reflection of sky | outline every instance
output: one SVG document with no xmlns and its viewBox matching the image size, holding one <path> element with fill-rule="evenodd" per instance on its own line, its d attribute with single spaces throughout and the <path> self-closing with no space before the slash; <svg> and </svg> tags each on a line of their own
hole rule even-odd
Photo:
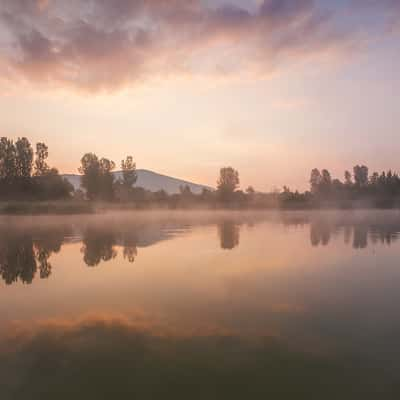
<svg viewBox="0 0 400 400">
<path fill-rule="evenodd" d="M 397 320 L 394 304 L 398 303 L 398 281 L 397 254 L 400 242 L 395 240 L 400 229 L 394 214 L 374 213 L 368 218 L 344 213 L 323 215 L 296 214 L 298 218 L 284 217 L 283 221 L 265 213 L 266 221 L 254 214 L 239 220 L 200 215 L 189 222 L 182 219 L 174 222 L 158 224 L 153 222 L 131 225 L 130 236 L 125 236 L 120 232 L 129 232 L 126 220 L 107 224 L 92 220 L 91 237 L 82 236 L 84 244 L 74 242 L 64 244 L 59 252 L 51 255 L 52 274 L 45 280 L 36 276 L 30 286 L 19 282 L 6 286 L 0 291 L 0 313 L 3 325 L 15 320 L 22 322 L 95 314 L 119 314 L 128 316 L 139 311 L 184 331 L 205 331 L 212 328 L 241 335 L 261 335 L 267 333 L 301 341 L 325 334 L 312 327 L 312 320 L 322 318 L 339 331 L 357 334 L 358 329 L 371 323 L 370 318 L 376 318 L 375 329 L 379 332 L 381 324 L 385 325 Z M 90 268 L 84 262 L 86 249 L 103 251 L 102 243 L 104 239 L 115 246 L 117 256 Z M 139 247 L 133 264 L 123 257 L 123 243 Z M 39 243 L 45 244 L 45 232 L 52 237 L 51 232 L 42 227 L 34 236 Z M 141 248 L 142 232 L 146 239 L 153 238 L 148 246 Z M 171 231 L 172 226 L 177 233 L 172 236 L 162 234 L 164 230 Z M 193 223 L 192 229 L 178 230 L 182 223 L 186 228 Z M 0 256 L 3 261 L 5 252 L 4 241 Z M 383 308 L 386 314 L 378 313 Z M 75 221 L 75 229 L 80 225 Z"/>
<path fill-rule="evenodd" d="M 398 258 L 400 242 L 394 239 L 400 230 L 397 212 L 345 213 L 286 213 L 279 217 L 275 214 L 192 214 L 190 221 L 181 215 L 177 220 L 157 224 L 151 216 L 149 221 L 114 217 L 98 217 L 86 221 L 68 220 L 79 232 L 79 226 L 97 228 L 99 243 L 107 228 L 119 238 L 115 246 L 118 256 L 91 268 L 83 263 L 83 245 L 75 241 L 64 243 L 59 252 L 51 255 L 52 273 L 48 279 L 36 278 L 29 286 L 20 282 L 7 286 L 0 284 L 0 385 L 6 377 L 6 388 L 36 382 L 29 388 L 34 391 L 42 387 L 43 380 L 30 379 L 39 368 L 55 368 L 54 390 L 64 388 L 62 381 L 69 377 L 89 376 L 94 367 L 90 360 L 96 359 L 101 374 L 109 370 L 110 384 L 120 381 L 112 373 L 121 361 L 130 370 L 140 365 L 141 373 L 152 374 L 157 367 L 168 373 L 164 365 L 174 363 L 180 374 L 184 371 L 189 353 L 195 381 L 205 366 L 203 362 L 213 360 L 203 387 L 220 374 L 240 373 L 244 367 L 253 377 L 267 368 L 283 378 L 290 368 L 292 377 L 306 371 L 302 387 L 310 390 L 312 383 L 308 377 L 321 373 L 323 383 L 327 378 L 339 392 L 347 378 L 356 388 L 371 396 L 375 389 L 386 394 L 387 384 L 400 364 L 397 352 L 392 351 L 397 345 L 400 324 L 397 307 L 400 300 Z M 149 246 L 140 247 L 132 264 L 121 255 L 128 223 L 139 242 L 142 231 L 154 239 Z M 31 221 L 33 227 L 22 230 L 25 237 L 34 231 L 34 238 L 44 244 L 44 237 L 65 224 L 50 218 L 44 224 L 38 219 Z M 159 231 L 175 232 L 167 241 Z M 372 382 L 370 374 L 374 375 L 374 385 L 366 391 L 365 382 Z M 233 243 L 231 250 L 221 247 L 223 243 Z M 265 376 L 257 385 L 265 386 Z M 0 256 L 3 261 L 4 248 L 0 248 Z M 347 370 L 344 377 L 339 371 Z"/>
</svg>

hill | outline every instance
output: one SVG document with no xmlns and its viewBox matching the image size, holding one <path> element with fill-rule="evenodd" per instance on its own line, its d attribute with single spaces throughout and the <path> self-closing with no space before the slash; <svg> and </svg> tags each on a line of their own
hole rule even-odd
<svg viewBox="0 0 400 400">
<path fill-rule="evenodd" d="M 180 186 L 188 185 L 193 193 L 200 194 L 204 188 L 211 189 L 210 187 L 175 178 L 157 173 L 149 170 L 139 169 L 137 171 L 138 178 L 135 186 L 144 188 L 153 192 L 164 190 L 169 194 L 179 193 Z M 80 188 L 80 175 L 76 174 L 65 174 L 61 175 L 68 180 L 73 185 L 76 190 Z M 117 171 L 113 173 L 116 179 L 122 178 L 122 171 Z"/>
</svg>

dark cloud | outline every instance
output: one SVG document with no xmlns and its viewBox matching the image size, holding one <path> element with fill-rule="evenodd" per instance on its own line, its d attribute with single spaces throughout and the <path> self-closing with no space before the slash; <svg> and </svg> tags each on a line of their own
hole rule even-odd
<svg viewBox="0 0 400 400">
<path fill-rule="evenodd" d="M 219 71 L 245 71 L 251 66 L 261 71 L 268 71 L 283 58 L 292 56 L 298 59 L 306 55 L 346 48 L 352 39 L 335 29 L 332 16 L 323 11 L 314 0 L 264 0 L 255 12 L 233 4 L 214 7 L 207 6 L 200 0 L 69 0 L 3 0 L 0 5 L 0 72 L 15 79 L 26 80 L 39 84 L 45 82 L 89 90 L 114 89 L 154 76 L 164 76 L 172 74 L 213 74 Z"/>
</svg>

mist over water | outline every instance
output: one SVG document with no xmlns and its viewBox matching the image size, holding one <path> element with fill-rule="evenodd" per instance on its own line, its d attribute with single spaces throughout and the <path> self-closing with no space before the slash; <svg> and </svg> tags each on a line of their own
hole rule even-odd
<svg viewBox="0 0 400 400">
<path fill-rule="evenodd" d="M 352 399 L 357 398 L 397 398 L 400 392 L 397 374 L 400 364 L 398 349 L 400 286 L 399 253 L 400 213 L 396 211 L 234 212 L 160 212 L 162 211 L 61 217 L 0 217 L 0 388 L 4 399 L 102 398 L 127 395 L 150 399 L 168 394 L 167 398 L 288 398 Z"/>
</svg>

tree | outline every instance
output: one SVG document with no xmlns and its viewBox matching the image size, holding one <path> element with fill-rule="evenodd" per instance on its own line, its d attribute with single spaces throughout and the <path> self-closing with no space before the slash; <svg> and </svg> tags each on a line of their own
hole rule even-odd
<svg viewBox="0 0 400 400">
<path fill-rule="evenodd" d="M 351 174 L 347 169 L 344 174 L 345 180 L 345 184 L 349 186 L 352 185 L 352 178 Z"/>
<path fill-rule="evenodd" d="M 374 186 L 378 184 L 379 182 L 379 174 L 376 172 L 375 172 L 371 175 L 370 180 L 370 184 Z"/>
<path fill-rule="evenodd" d="M 37 143 L 36 146 L 36 151 L 35 156 L 36 154 L 35 163 L 35 175 L 38 176 L 42 176 L 46 175 L 49 171 L 50 169 L 47 163 L 46 164 L 46 160 L 48 157 L 48 147 L 43 143 Z"/>
<path fill-rule="evenodd" d="M 330 186 L 332 182 L 331 175 L 329 171 L 325 169 L 324 168 L 321 172 L 321 184 L 325 185 Z"/>
<path fill-rule="evenodd" d="M 18 139 L 15 144 L 16 154 L 15 169 L 16 167 L 16 176 L 23 179 L 27 180 L 31 177 L 33 161 L 33 150 L 29 141 L 27 138 L 23 137 Z"/>
<path fill-rule="evenodd" d="M 91 200 L 95 199 L 98 195 L 99 191 L 100 179 L 100 164 L 98 158 L 95 154 L 91 153 L 87 153 L 82 157 L 81 161 L 81 165 L 78 170 L 81 175 L 82 173 L 81 181 L 82 187 L 86 190 L 86 194 L 87 198 Z"/>
<path fill-rule="evenodd" d="M 114 183 L 114 176 L 112 173 L 115 167 L 115 163 L 112 161 L 105 158 L 101 158 L 99 163 L 100 165 L 100 192 L 99 194 L 101 199 L 109 201 L 113 199 L 114 195 L 113 185 Z"/>
<path fill-rule="evenodd" d="M 86 153 L 81 160 L 81 166 L 78 170 L 82 174 L 81 181 L 82 185 L 86 190 L 87 198 L 91 200 L 99 199 L 106 200 L 111 200 L 114 194 L 113 189 L 114 178 L 112 171 L 115 167 L 114 162 L 105 158 L 99 159 L 94 153 Z"/>
<path fill-rule="evenodd" d="M 311 171 L 310 180 L 310 188 L 312 193 L 314 194 L 318 193 L 319 189 L 319 186 L 321 182 L 322 178 L 320 171 L 316 168 L 315 168 Z"/>
<path fill-rule="evenodd" d="M 360 187 L 365 186 L 368 184 L 368 167 L 364 166 L 356 165 L 353 169 L 354 174 L 354 178 L 356 186 Z"/>
<path fill-rule="evenodd" d="M 231 198 L 233 194 L 239 185 L 240 181 L 239 178 L 239 174 L 236 170 L 231 167 L 225 167 L 220 169 L 220 176 L 217 182 L 217 189 L 219 194 L 223 200 L 227 200 Z"/>
<path fill-rule="evenodd" d="M 253 186 L 248 186 L 246 190 L 246 193 L 251 196 L 255 194 L 255 188 L 254 190 Z"/>
<path fill-rule="evenodd" d="M 123 178 L 123 184 L 126 188 L 130 188 L 136 183 L 137 179 L 136 164 L 133 160 L 133 156 L 127 156 L 126 159 L 121 161 L 121 166 Z"/>
<path fill-rule="evenodd" d="M 0 140 L 0 178 L 5 180 L 9 183 L 16 175 L 16 149 L 13 141 L 3 136 Z"/>
<path fill-rule="evenodd" d="M 254 190 L 253 186 L 248 186 L 246 190 L 246 194 L 248 199 L 250 202 L 254 201 L 256 193 L 255 188 Z"/>
</svg>

